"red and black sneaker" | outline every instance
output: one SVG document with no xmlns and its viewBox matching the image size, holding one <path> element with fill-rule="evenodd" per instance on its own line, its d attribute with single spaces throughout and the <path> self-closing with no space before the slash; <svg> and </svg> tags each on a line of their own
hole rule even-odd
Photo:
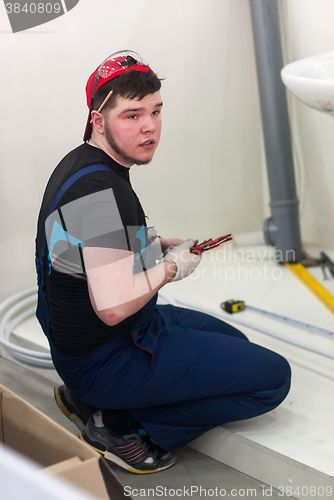
<svg viewBox="0 0 334 500">
<path fill-rule="evenodd" d="M 104 425 L 102 419 L 102 412 L 98 411 L 89 419 L 84 430 L 79 433 L 80 438 L 104 456 L 108 460 L 130 472 L 141 474 L 158 472 L 167 469 L 176 463 L 177 459 L 176 455 L 171 452 L 166 452 L 159 446 L 153 443 L 148 435 L 142 435 L 135 433 L 117 436 L 113 435 Z"/>
</svg>

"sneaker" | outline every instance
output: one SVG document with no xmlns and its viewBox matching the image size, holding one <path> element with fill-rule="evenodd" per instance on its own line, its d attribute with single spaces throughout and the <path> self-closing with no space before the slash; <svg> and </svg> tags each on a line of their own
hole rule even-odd
<svg viewBox="0 0 334 500">
<path fill-rule="evenodd" d="M 102 419 L 102 412 L 98 411 L 89 419 L 84 430 L 79 433 L 79 437 L 107 459 L 130 472 L 141 474 L 158 472 L 167 469 L 176 463 L 177 459 L 176 455 L 170 452 L 165 452 L 160 446 L 153 444 L 148 435 L 142 435 L 134 433 L 118 436 L 112 435 L 104 425 Z"/>
<path fill-rule="evenodd" d="M 64 385 L 54 387 L 54 395 L 57 405 L 67 418 L 71 420 L 79 429 L 79 430 L 83 430 L 88 420 L 98 409 L 89 406 L 81 402 L 71 394 L 65 385 Z"/>
</svg>

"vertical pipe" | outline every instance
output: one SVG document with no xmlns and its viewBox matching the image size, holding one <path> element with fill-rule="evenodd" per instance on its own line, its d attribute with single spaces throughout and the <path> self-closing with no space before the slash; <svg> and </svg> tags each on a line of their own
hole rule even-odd
<svg viewBox="0 0 334 500">
<path fill-rule="evenodd" d="M 267 167 L 271 202 L 270 203 L 272 217 L 264 221 L 264 229 L 266 244 L 275 245 L 277 260 L 284 262 L 300 261 L 302 256 L 302 247 L 299 222 L 299 214 L 294 171 L 289 120 L 285 88 L 279 75 L 283 65 L 278 15 L 277 0 L 250 0 L 252 22 L 259 88 Z"/>
</svg>

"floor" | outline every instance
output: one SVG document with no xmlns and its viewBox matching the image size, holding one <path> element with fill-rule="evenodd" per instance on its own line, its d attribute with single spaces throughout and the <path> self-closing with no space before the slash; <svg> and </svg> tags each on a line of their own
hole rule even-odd
<svg viewBox="0 0 334 500">
<path fill-rule="evenodd" d="M 334 408 L 334 382 L 333 359 L 287 344 L 258 330 L 265 328 L 300 342 L 334 353 L 334 339 L 280 322 L 254 312 L 246 310 L 226 319 L 249 323 L 238 326 L 250 339 L 285 356 L 291 364 L 293 375 L 291 392 L 281 406 L 269 414 L 247 421 L 234 423 L 213 430 L 179 451 L 179 461 L 176 466 L 160 474 L 142 477 L 133 476 L 120 470 L 115 470 L 123 484 L 136 488 L 155 488 L 159 486 L 168 488 L 169 496 L 173 496 L 173 488 L 194 488 L 184 492 L 183 497 L 192 492 L 192 498 L 209 498 L 215 494 L 214 489 L 226 488 L 226 496 L 245 497 L 249 496 L 282 498 L 278 487 L 295 497 L 315 498 L 310 486 L 317 488 L 318 496 L 323 496 L 321 488 L 333 488 L 323 491 L 334 493 L 334 426 L 332 417 Z M 277 264 L 272 250 L 267 247 L 235 247 L 227 245 L 207 253 L 200 264 L 199 271 L 186 280 L 165 286 L 163 291 L 184 304 L 209 309 L 215 314 L 221 313 L 220 302 L 230 299 L 245 300 L 246 304 L 270 311 L 330 330 L 334 330 L 333 314 L 285 267 Z M 52 391 L 54 383 L 58 381 L 57 375 L 50 371 L 40 370 L 36 373 L 9 360 L 5 352 L 1 349 L 0 368 L 0 383 L 2 383 L 72 432 L 77 430 L 60 412 L 53 401 Z M 15 335 L 40 346 L 46 345 L 33 319 L 15 329 Z M 314 268 L 309 271 L 334 295 L 334 279 L 323 281 L 322 269 Z M 320 248 L 306 248 L 313 257 L 319 256 Z M 334 261 L 334 251 L 326 251 Z M 303 494 L 297 489 L 304 487 Z M 196 487 L 206 489 L 201 492 Z"/>
<path fill-rule="evenodd" d="M 217 488 L 226 490 L 226 496 L 234 496 L 239 499 L 234 490 L 240 490 L 241 496 L 245 496 L 242 490 L 244 490 L 254 497 L 262 496 L 264 489 L 268 490 L 269 486 L 262 483 L 190 448 L 186 447 L 178 450 L 179 460 L 174 467 L 162 473 L 146 476 L 139 476 L 130 474 L 112 465 L 111 467 L 124 486 L 129 486 L 133 489 L 148 490 L 159 486 L 170 490 L 174 489 L 189 490 L 193 488 L 192 498 L 199 498 L 206 499 L 211 497 L 210 490 L 206 496 L 204 491 Z M 6 359 L 0 357 L 0 383 L 8 388 L 37 408 L 73 434 L 77 435 L 77 428 L 59 410 L 53 399 L 53 391 L 54 383 L 48 379 L 25 368 L 17 365 Z M 272 490 L 271 498 L 279 500 L 280 496 L 278 491 Z M 202 493 L 200 496 L 200 488 L 202 488 Z M 170 491 L 170 497 L 174 492 Z M 198 495 L 195 489 L 198 488 Z"/>
</svg>

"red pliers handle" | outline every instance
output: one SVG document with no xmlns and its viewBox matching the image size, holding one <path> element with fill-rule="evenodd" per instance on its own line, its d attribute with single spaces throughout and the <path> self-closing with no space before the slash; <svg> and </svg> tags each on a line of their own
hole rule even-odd
<svg viewBox="0 0 334 500">
<path fill-rule="evenodd" d="M 194 254 L 200 254 L 206 251 L 216 247 L 225 242 L 232 240 L 232 238 L 231 233 L 227 235 L 223 236 L 216 239 L 210 239 L 203 242 L 202 243 L 195 246 L 190 249 L 190 252 Z"/>
</svg>

